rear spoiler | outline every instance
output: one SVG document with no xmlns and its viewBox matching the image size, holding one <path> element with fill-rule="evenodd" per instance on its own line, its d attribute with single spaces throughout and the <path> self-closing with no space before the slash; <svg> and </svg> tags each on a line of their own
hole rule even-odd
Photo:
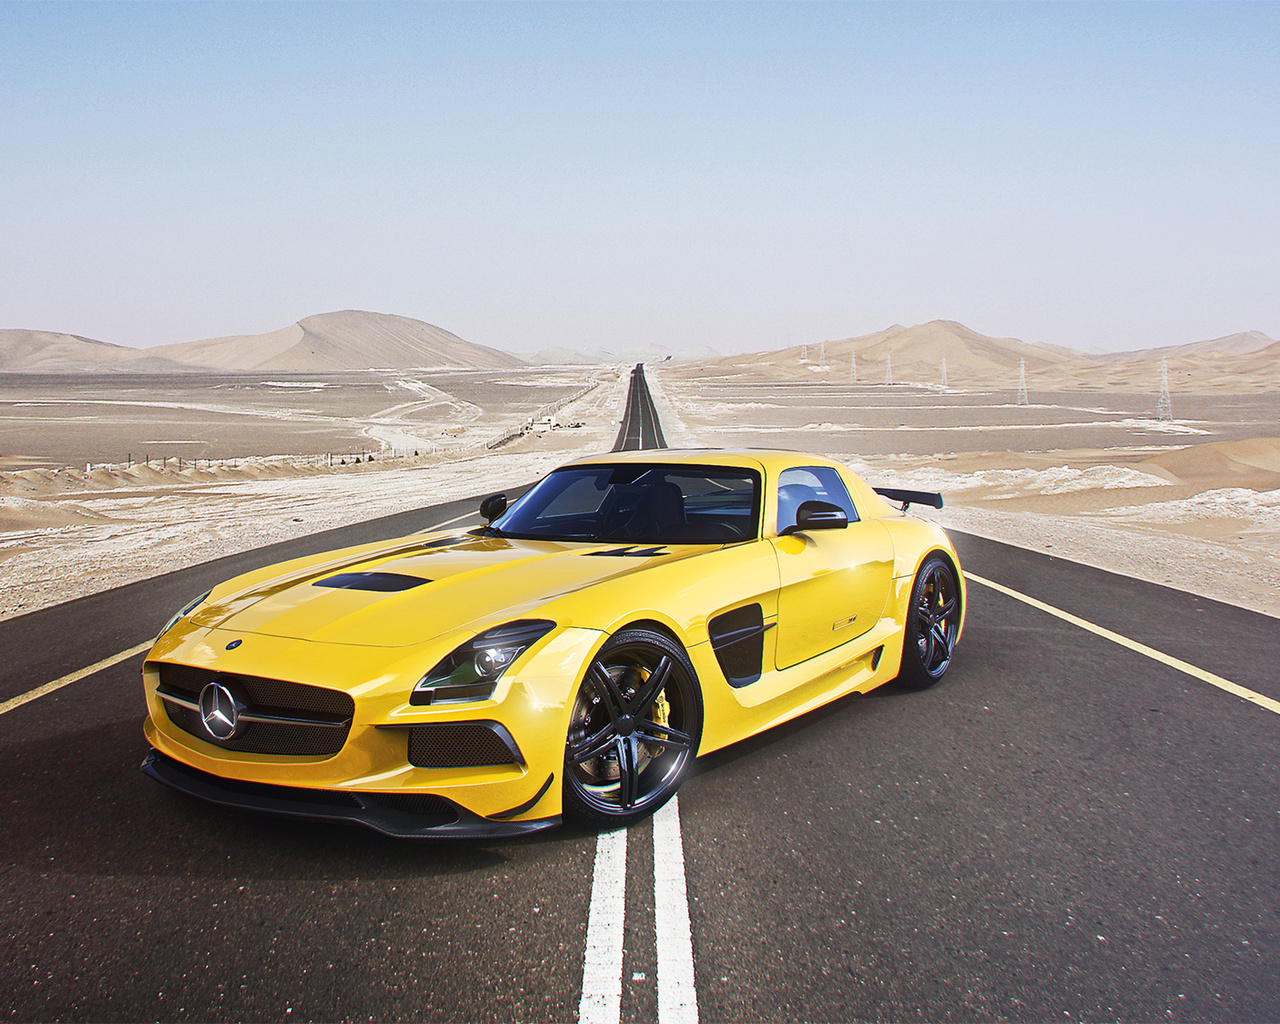
<svg viewBox="0 0 1280 1024">
<path fill-rule="evenodd" d="M 890 500 L 902 503 L 902 511 L 906 511 L 910 504 L 919 504 L 926 505 L 939 509 L 943 509 L 943 499 L 940 493 L 877 487 L 872 489 L 878 494 Z"/>
</svg>

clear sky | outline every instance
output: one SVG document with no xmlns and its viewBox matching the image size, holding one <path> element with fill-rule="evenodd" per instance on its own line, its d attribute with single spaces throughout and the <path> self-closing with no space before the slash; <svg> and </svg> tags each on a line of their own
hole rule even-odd
<svg viewBox="0 0 1280 1024">
<path fill-rule="evenodd" d="M 552 346 L 710 345 L 728 353 L 843 337 L 942 317 L 985 333 L 1059 345 L 1113 349 L 1184 343 L 1254 328 L 1280 338 L 1280 3 L 1245 4 L 482 4 L 32 4 L 0 3 L 0 326 L 61 331 L 134 346 L 276 329 L 312 313 L 355 307 L 421 318 L 477 342 L 515 350 Z"/>
</svg>

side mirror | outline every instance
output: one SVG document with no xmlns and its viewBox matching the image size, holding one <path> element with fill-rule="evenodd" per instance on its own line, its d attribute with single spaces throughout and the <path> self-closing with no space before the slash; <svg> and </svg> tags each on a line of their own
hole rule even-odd
<svg viewBox="0 0 1280 1024">
<path fill-rule="evenodd" d="M 487 522 L 491 522 L 503 514 L 509 506 L 505 493 L 501 493 L 488 497 L 482 501 L 479 508 L 480 514 Z"/>
<path fill-rule="evenodd" d="M 848 517 L 843 509 L 831 503 L 819 500 L 808 500 L 801 503 L 797 509 L 796 515 L 797 523 L 784 529 L 780 535 L 824 529 L 846 529 L 849 522 Z"/>
</svg>

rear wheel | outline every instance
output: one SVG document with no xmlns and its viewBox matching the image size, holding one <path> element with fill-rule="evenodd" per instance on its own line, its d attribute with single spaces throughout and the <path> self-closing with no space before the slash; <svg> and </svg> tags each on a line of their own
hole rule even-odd
<svg viewBox="0 0 1280 1024">
<path fill-rule="evenodd" d="M 564 810 L 568 817 L 593 826 L 622 826 L 651 814 L 676 792 L 698 750 L 704 709 L 694 670 L 681 646 L 663 634 L 640 628 L 621 630 L 608 641 L 592 661 L 576 696 L 566 743 L 564 774 Z"/>
<path fill-rule="evenodd" d="M 925 560 L 914 581 L 907 617 L 903 657 L 898 681 L 913 689 L 925 689 L 942 678 L 950 664 L 958 634 L 960 617 L 960 594 L 955 572 L 949 562 L 940 556 L 934 555 Z"/>
</svg>

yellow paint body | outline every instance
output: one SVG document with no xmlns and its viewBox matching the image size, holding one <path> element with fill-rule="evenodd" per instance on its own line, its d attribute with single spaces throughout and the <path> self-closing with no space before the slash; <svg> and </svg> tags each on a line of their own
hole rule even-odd
<svg viewBox="0 0 1280 1024">
<path fill-rule="evenodd" d="M 756 539 L 732 544 L 664 545 L 651 557 L 584 556 L 620 545 L 513 540 L 446 530 L 321 554 L 257 570 L 220 584 L 204 602 L 160 637 L 144 665 L 148 743 L 173 759 L 220 777 L 311 789 L 438 794 L 485 818 L 531 802 L 551 774 L 556 781 L 539 800 L 508 820 L 539 820 L 560 815 L 565 744 L 576 692 L 593 657 L 613 633 L 635 623 L 656 623 L 682 643 L 695 669 L 705 709 L 700 754 L 740 741 L 853 692 L 864 693 L 896 677 L 901 661 L 910 595 L 917 569 L 931 552 L 946 555 L 956 570 L 962 613 L 967 602 L 957 554 L 942 529 L 902 513 L 844 467 L 816 456 L 774 451 L 660 451 L 617 453 L 580 460 L 577 464 L 652 463 L 751 468 L 763 477 L 762 521 Z M 347 691 L 356 701 L 351 730 L 339 753 L 328 757 L 265 755 L 231 751 L 175 726 L 156 693 L 161 662 Z M 536 617 L 557 624 L 504 671 L 490 700 L 416 707 L 408 702 L 413 685 L 459 645 L 501 623 Z M 489 720 L 505 726 L 523 754 L 524 764 L 479 768 L 420 768 L 407 760 L 408 725 Z M 782 469 L 799 466 L 835 467 L 845 481 L 860 519 L 846 528 L 776 536 L 777 478 Z M 728 683 L 710 643 L 708 621 L 727 611 L 758 602 L 768 626 L 760 680 L 737 688 Z M 394 594 L 311 586 L 316 580 L 352 571 L 420 576 L 433 582 Z"/>
</svg>

